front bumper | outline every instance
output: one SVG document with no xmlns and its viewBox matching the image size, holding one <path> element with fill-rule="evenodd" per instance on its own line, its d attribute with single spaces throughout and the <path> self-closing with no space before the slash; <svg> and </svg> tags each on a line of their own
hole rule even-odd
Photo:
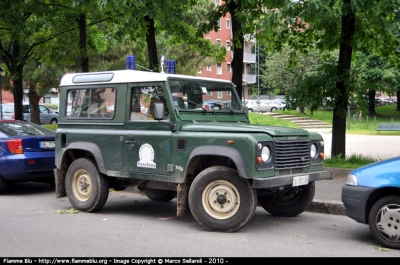
<svg viewBox="0 0 400 265">
<path fill-rule="evenodd" d="M 369 197 L 376 189 L 376 188 L 356 186 L 344 185 L 342 188 L 342 201 L 345 207 L 345 214 L 349 217 L 361 223 L 366 224 L 368 223 L 368 216 L 369 212 L 367 210 L 367 202 Z"/>
<path fill-rule="evenodd" d="M 322 171 L 305 173 L 292 175 L 283 176 L 279 176 L 267 178 L 261 178 L 253 179 L 253 182 L 252 187 L 256 189 L 274 188 L 277 187 L 292 185 L 294 177 L 308 175 L 309 177 L 309 182 L 321 180 L 327 180 L 332 179 L 332 171 L 328 170 L 329 171 Z"/>
</svg>

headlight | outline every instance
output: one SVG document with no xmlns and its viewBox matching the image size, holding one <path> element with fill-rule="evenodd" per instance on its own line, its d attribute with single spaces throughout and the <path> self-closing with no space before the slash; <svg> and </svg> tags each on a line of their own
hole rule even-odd
<svg viewBox="0 0 400 265">
<path fill-rule="evenodd" d="M 269 148 L 266 146 L 264 146 L 261 151 L 261 157 L 264 162 L 267 162 L 270 158 L 271 153 Z"/>
<path fill-rule="evenodd" d="M 316 158 L 317 152 L 317 146 L 314 144 L 312 144 L 311 147 L 310 155 L 312 159 Z"/>
<path fill-rule="evenodd" d="M 348 174 L 346 182 L 346 186 L 347 185 L 357 186 L 357 178 L 356 176 L 352 174 Z"/>
</svg>

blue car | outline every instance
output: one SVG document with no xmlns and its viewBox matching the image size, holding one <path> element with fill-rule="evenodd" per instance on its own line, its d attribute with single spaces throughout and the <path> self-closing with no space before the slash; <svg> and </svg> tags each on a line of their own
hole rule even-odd
<svg viewBox="0 0 400 265">
<path fill-rule="evenodd" d="M 54 182 L 55 154 L 55 132 L 30 122 L 15 120 L 0 120 L 0 194 L 3 193 L 8 182 L 25 181 L 35 181 Z"/>
<path fill-rule="evenodd" d="M 345 207 L 345 211 L 346 215 L 360 223 L 368 224 L 372 235 L 379 243 L 382 246 L 395 249 L 400 249 L 400 157 L 397 157 L 380 161 L 354 170 L 348 175 L 346 183 L 342 189 L 342 201 Z"/>
</svg>

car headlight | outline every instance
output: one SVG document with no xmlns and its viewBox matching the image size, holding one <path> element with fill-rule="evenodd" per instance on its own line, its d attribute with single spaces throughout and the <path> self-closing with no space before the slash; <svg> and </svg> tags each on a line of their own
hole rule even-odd
<svg viewBox="0 0 400 265">
<path fill-rule="evenodd" d="M 311 158 L 315 159 L 314 158 L 316 157 L 317 153 L 317 147 L 314 143 L 313 145 L 312 143 L 310 153 Z"/>
<path fill-rule="evenodd" d="M 264 162 L 266 162 L 270 159 L 271 155 L 270 149 L 266 146 L 264 146 L 261 151 L 261 157 Z"/>
<path fill-rule="evenodd" d="M 352 174 L 348 174 L 346 182 L 346 186 L 347 185 L 357 186 L 357 178 L 356 176 Z"/>
</svg>

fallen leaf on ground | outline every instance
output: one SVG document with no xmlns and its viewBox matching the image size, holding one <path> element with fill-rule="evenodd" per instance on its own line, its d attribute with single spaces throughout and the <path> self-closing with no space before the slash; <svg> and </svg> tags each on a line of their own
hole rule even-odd
<svg viewBox="0 0 400 265">
<path fill-rule="evenodd" d="M 161 220 L 171 220 L 175 218 L 176 217 L 162 217 L 157 219 Z"/>
</svg>

